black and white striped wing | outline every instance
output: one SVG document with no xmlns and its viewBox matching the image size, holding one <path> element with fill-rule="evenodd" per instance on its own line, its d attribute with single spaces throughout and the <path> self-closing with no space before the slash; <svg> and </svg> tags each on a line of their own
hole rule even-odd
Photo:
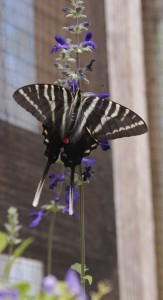
<svg viewBox="0 0 163 300">
<path fill-rule="evenodd" d="M 131 110 L 117 103 L 107 99 L 100 99 L 97 97 L 91 97 L 83 98 L 82 105 L 82 109 L 84 117 L 81 125 L 80 126 L 79 131 L 81 131 L 83 126 L 86 126 L 91 134 L 95 139 L 99 141 L 104 140 L 110 140 L 119 138 L 139 135 L 144 133 L 148 131 L 147 126 L 144 121 L 141 117 Z"/>
<path fill-rule="evenodd" d="M 19 88 L 21 89 L 16 90 L 13 96 L 17 103 L 28 111 L 38 120 L 45 126 L 51 126 L 55 123 L 60 121 L 63 115 L 69 108 L 71 104 L 72 100 L 72 96 L 69 90 L 59 86 L 50 84 L 33 84 L 29 85 Z"/>
</svg>

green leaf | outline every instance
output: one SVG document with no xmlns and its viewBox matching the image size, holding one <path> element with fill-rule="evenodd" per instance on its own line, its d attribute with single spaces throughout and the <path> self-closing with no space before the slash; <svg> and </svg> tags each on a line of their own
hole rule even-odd
<svg viewBox="0 0 163 300">
<path fill-rule="evenodd" d="M 31 238 L 27 238 L 29 239 L 24 240 L 15 250 L 13 253 L 13 255 L 14 259 L 15 259 L 21 256 L 27 248 L 33 241 L 33 239 Z"/>
<path fill-rule="evenodd" d="M 88 281 L 89 285 L 93 285 L 92 284 L 93 279 L 91 275 L 87 275 L 83 277 L 85 278 L 84 279 Z"/>
<path fill-rule="evenodd" d="M 81 264 L 80 263 L 76 263 L 72 265 L 71 264 L 71 269 L 75 270 L 77 272 L 81 275 Z M 90 269 L 86 268 L 86 266 L 85 264 L 84 268 L 84 272 L 88 271 Z"/>
<path fill-rule="evenodd" d="M 20 292 L 20 299 L 24 299 L 28 294 L 31 289 L 31 288 L 30 284 L 26 283 L 19 283 L 13 286 L 12 287 L 16 289 Z"/>
<path fill-rule="evenodd" d="M 71 264 L 71 269 L 72 269 L 79 273 L 80 275 L 81 273 L 81 264 L 80 263 L 76 263 L 72 265 Z"/>
<path fill-rule="evenodd" d="M 0 231 L 0 253 L 2 253 L 6 247 L 8 243 L 7 235 L 4 233 Z"/>
<path fill-rule="evenodd" d="M 5 277 L 8 276 L 9 273 L 13 263 L 14 263 L 15 259 L 21 256 L 26 249 L 33 241 L 33 239 L 31 238 L 27 238 L 29 239 L 24 240 L 15 250 L 9 260 L 5 267 L 4 274 Z"/>
</svg>

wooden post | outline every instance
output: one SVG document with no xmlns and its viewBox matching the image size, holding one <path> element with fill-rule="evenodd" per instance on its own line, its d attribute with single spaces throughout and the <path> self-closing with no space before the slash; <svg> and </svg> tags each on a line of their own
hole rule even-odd
<svg viewBox="0 0 163 300">
<path fill-rule="evenodd" d="M 156 269 L 155 254 L 153 215 L 151 185 L 151 178 L 148 133 L 142 136 L 119 140 L 112 142 L 113 160 L 114 188 L 116 215 L 118 258 L 120 297 L 121 300 L 153 300 L 157 299 Z M 141 0 L 121 0 L 117 1 L 113 0 L 105 0 L 105 5 L 107 33 L 108 65 L 111 99 L 128 107 L 138 113 L 147 121 L 146 95 L 144 69 L 141 5 Z"/>
</svg>

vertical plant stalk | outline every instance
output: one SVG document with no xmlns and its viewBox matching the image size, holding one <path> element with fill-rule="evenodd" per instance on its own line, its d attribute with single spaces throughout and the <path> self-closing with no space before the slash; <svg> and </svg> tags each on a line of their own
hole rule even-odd
<svg viewBox="0 0 163 300">
<path fill-rule="evenodd" d="M 55 216 L 55 212 L 51 212 L 50 224 L 49 225 L 48 241 L 48 246 L 47 261 L 47 273 L 48 275 L 52 273 L 52 244 L 53 240 L 54 228 Z"/>
<path fill-rule="evenodd" d="M 82 167 L 80 163 L 79 168 L 79 179 L 81 183 L 79 187 L 80 201 L 80 253 L 81 267 L 80 278 L 82 287 L 84 292 L 85 292 L 85 224 L 84 205 L 84 190 L 82 176 Z M 80 65 L 80 55 L 77 51 L 76 56 L 76 66 L 77 70 L 79 69 Z M 76 34 L 76 43 L 79 47 L 80 40 L 79 42 L 79 34 Z M 80 24 L 79 23 L 78 17 L 76 20 L 76 25 Z M 80 88 L 80 81 L 78 78 L 78 84 Z"/>
<path fill-rule="evenodd" d="M 81 183 L 80 188 L 80 223 L 80 247 L 81 265 L 81 270 L 80 277 L 82 286 L 84 291 L 85 291 L 85 223 L 84 206 L 84 191 L 82 177 L 82 168 L 80 164 L 79 169 L 79 174 Z"/>
</svg>

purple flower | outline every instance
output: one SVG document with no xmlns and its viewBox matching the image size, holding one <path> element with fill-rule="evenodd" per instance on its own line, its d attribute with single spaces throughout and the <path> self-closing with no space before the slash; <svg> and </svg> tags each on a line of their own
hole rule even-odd
<svg viewBox="0 0 163 300">
<path fill-rule="evenodd" d="M 46 276 L 43 280 L 42 286 L 43 290 L 45 293 L 54 295 L 55 293 L 56 286 L 58 282 L 57 278 L 53 275 L 50 275 Z"/>
<path fill-rule="evenodd" d="M 71 10 L 71 8 L 67 7 L 63 7 L 62 11 L 66 12 L 70 12 Z"/>
<path fill-rule="evenodd" d="M 86 21 L 81 24 L 86 28 L 90 26 L 91 25 L 90 22 Z"/>
<path fill-rule="evenodd" d="M 88 299 L 83 290 L 79 279 L 76 272 L 74 270 L 70 269 L 69 269 L 65 277 L 65 281 L 71 294 L 75 297 L 77 297 L 78 300 L 86 300 Z"/>
<path fill-rule="evenodd" d="M 85 37 L 84 43 L 83 41 L 81 44 L 83 47 L 89 47 L 95 49 L 96 48 L 96 44 L 95 43 L 91 41 L 92 36 L 92 32 L 88 32 Z"/>
<path fill-rule="evenodd" d="M 92 32 L 87 32 L 85 37 L 85 41 L 90 41 L 92 37 Z"/>
<path fill-rule="evenodd" d="M 19 292 L 15 290 L 9 289 L 5 289 L 7 290 L 0 290 L 0 300 L 7 300 L 5 299 L 12 300 L 18 300 L 20 299 L 19 294 Z"/>
<path fill-rule="evenodd" d="M 38 226 L 41 221 L 43 216 L 44 216 L 45 213 L 42 211 L 37 211 L 39 212 L 34 212 L 30 213 L 30 217 L 35 217 L 35 218 L 29 225 L 29 227 L 34 227 Z"/>
<path fill-rule="evenodd" d="M 67 26 L 67 30 L 71 32 L 72 30 L 73 32 L 75 28 L 76 27 L 72 25 L 68 27 Z"/>
<path fill-rule="evenodd" d="M 49 188 L 51 189 L 55 189 L 54 188 L 58 183 L 58 182 L 66 180 L 65 179 L 65 175 L 60 175 L 50 174 L 48 177 L 52 179 L 55 179 L 49 184 Z"/>
<path fill-rule="evenodd" d="M 59 196 L 55 196 L 54 201 L 58 202 L 60 199 L 60 197 Z"/>
<path fill-rule="evenodd" d="M 85 158 L 85 156 L 82 160 L 82 162 L 85 166 L 89 167 L 94 165 L 95 163 L 95 159 L 91 158 Z"/>
<path fill-rule="evenodd" d="M 93 176 L 93 175 L 95 172 L 95 170 L 92 170 L 90 166 L 89 167 L 85 167 L 85 169 L 82 174 L 82 177 L 83 181 L 87 181 L 87 179 L 90 180 Z"/>
<path fill-rule="evenodd" d="M 108 141 L 101 141 L 100 143 L 102 150 L 106 151 L 106 150 L 110 149 L 110 146 Z"/>
<path fill-rule="evenodd" d="M 86 66 L 86 70 L 91 71 L 93 70 L 93 64 L 95 61 L 95 59 L 92 59 L 90 63 L 87 65 Z"/>
<path fill-rule="evenodd" d="M 95 95 L 97 96 L 101 99 L 107 98 L 111 95 L 107 93 L 102 93 L 100 94 Z"/>
<path fill-rule="evenodd" d="M 67 50 L 69 46 L 68 44 L 61 36 L 57 35 L 56 34 L 55 39 L 58 43 L 58 45 L 54 45 L 51 50 L 51 54 L 58 51 L 58 50 L 62 49 L 66 49 Z"/>
<path fill-rule="evenodd" d="M 71 93 L 74 94 L 79 88 L 77 80 L 73 79 L 73 80 L 68 82 L 68 85 L 70 88 Z"/>
</svg>

